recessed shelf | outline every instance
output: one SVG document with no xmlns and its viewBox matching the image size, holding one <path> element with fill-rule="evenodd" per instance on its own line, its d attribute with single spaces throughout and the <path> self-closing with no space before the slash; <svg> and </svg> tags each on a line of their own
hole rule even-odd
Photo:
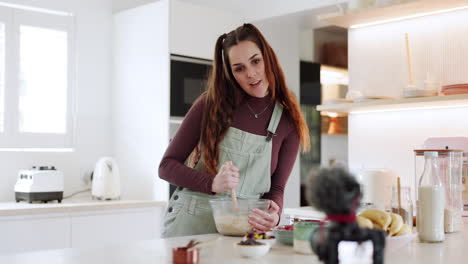
<svg viewBox="0 0 468 264">
<path fill-rule="evenodd" d="M 343 15 L 330 17 L 322 17 L 320 20 L 325 23 L 345 28 L 358 27 L 358 25 L 364 25 L 380 21 L 384 23 L 402 19 L 410 18 L 426 14 L 428 15 L 434 12 L 448 11 L 452 9 L 465 7 L 468 8 L 468 1 L 464 0 L 421 0 L 381 7 L 370 8 Z"/>
<path fill-rule="evenodd" d="M 179 117 L 171 116 L 169 120 L 169 123 L 172 124 L 181 124 L 184 118 L 185 117 Z"/>
<path fill-rule="evenodd" d="M 316 110 L 321 111 L 344 113 L 351 113 L 379 111 L 407 110 L 423 108 L 444 108 L 455 107 L 468 106 L 468 94 L 462 94 L 460 95 L 437 96 L 429 97 L 406 98 L 391 100 L 379 100 L 364 102 L 318 105 Z"/>
</svg>

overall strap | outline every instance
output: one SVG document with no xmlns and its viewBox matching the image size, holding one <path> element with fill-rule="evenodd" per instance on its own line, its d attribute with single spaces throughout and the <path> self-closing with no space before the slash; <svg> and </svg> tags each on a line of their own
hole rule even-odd
<svg viewBox="0 0 468 264">
<path fill-rule="evenodd" d="M 276 103 L 275 106 L 274 110 L 271 117 L 268 128 L 267 129 L 267 136 L 266 140 L 269 141 L 271 140 L 273 136 L 276 136 L 276 133 L 275 133 L 281 119 L 283 108 L 279 103 Z"/>
</svg>

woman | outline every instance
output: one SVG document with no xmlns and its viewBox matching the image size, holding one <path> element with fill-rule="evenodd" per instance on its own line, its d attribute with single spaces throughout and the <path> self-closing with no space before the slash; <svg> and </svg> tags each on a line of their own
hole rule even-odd
<svg viewBox="0 0 468 264">
<path fill-rule="evenodd" d="M 236 189 L 239 198 L 263 198 L 270 199 L 270 209 L 266 212 L 254 209 L 249 218 L 249 222 L 256 230 L 266 231 L 276 226 L 280 219 L 285 185 L 293 167 L 301 143 L 304 150 L 308 150 L 310 145 L 308 129 L 302 117 L 298 103 L 286 84 L 283 72 L 274 52 L 258 29 L 249 23 L 219 37 L 216 43 L 214 60 L 207 91 L 194 103 L 166 151 L 159 167 L 159 174 L 161 178 L 179 187 L 171 197 L 164 223 L 163 237 L 212 233 L 217 232 L 208 200 L 228 194 L 230 189 Z M 183 165 L 191 153 L 190 160 L 193 168 Z"/>
</svg>

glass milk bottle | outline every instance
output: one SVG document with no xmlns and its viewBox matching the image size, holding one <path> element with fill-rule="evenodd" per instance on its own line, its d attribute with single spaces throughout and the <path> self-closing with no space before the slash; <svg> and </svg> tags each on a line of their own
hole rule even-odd
<svg viewBox="0 0 468 264">
<path fill-rule="evenodd" d="M 445 239 L 444 230 L 444 218 L 445 196 L 445 191 L 439 176 L 438 153 L 430 151 L 424 152 L 425 163 L 424 170 L 419 180 L 418 189 L 417 214 L 417 218 L 416 222 L 419 235 L 420 242 L 441 242 Z"/>
</svg>

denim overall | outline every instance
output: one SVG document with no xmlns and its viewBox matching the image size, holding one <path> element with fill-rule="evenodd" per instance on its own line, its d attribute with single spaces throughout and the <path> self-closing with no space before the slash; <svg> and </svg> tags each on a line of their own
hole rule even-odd
<svg viewBox="0 0 468 264">
<path fill-rule="evenodd" d="M 235 166 L 239 168 L 240 179 L 236 191 L 238 198 L 258 198 L 270 190 L 271 180 L 272 136 L 274 136 L 282 115 L 283 108 L 278 104 L 276 104 L 269 123 L 267 136 L 263 136 L 257 135 L 240 130 L 236 128 L 230 127 L 222 141 L 219 145 L 220 153 L 219 152 L 218 170 L 227 161 L 232 161 Z M 211 195 L 192 191 L 186 188 L 178 187 L 171 197 L 169 203 L 167 212 L 164 221 L 162 237 L 167 237 L 182 236 L 213 233 L 217 232 L 209 201 L 210 199 L 224 197 L 229 197 L 230 191 Z M 201 170 L 204 165 L 200 160 L 195 167 L 196 170 Z"/>
</svg>

